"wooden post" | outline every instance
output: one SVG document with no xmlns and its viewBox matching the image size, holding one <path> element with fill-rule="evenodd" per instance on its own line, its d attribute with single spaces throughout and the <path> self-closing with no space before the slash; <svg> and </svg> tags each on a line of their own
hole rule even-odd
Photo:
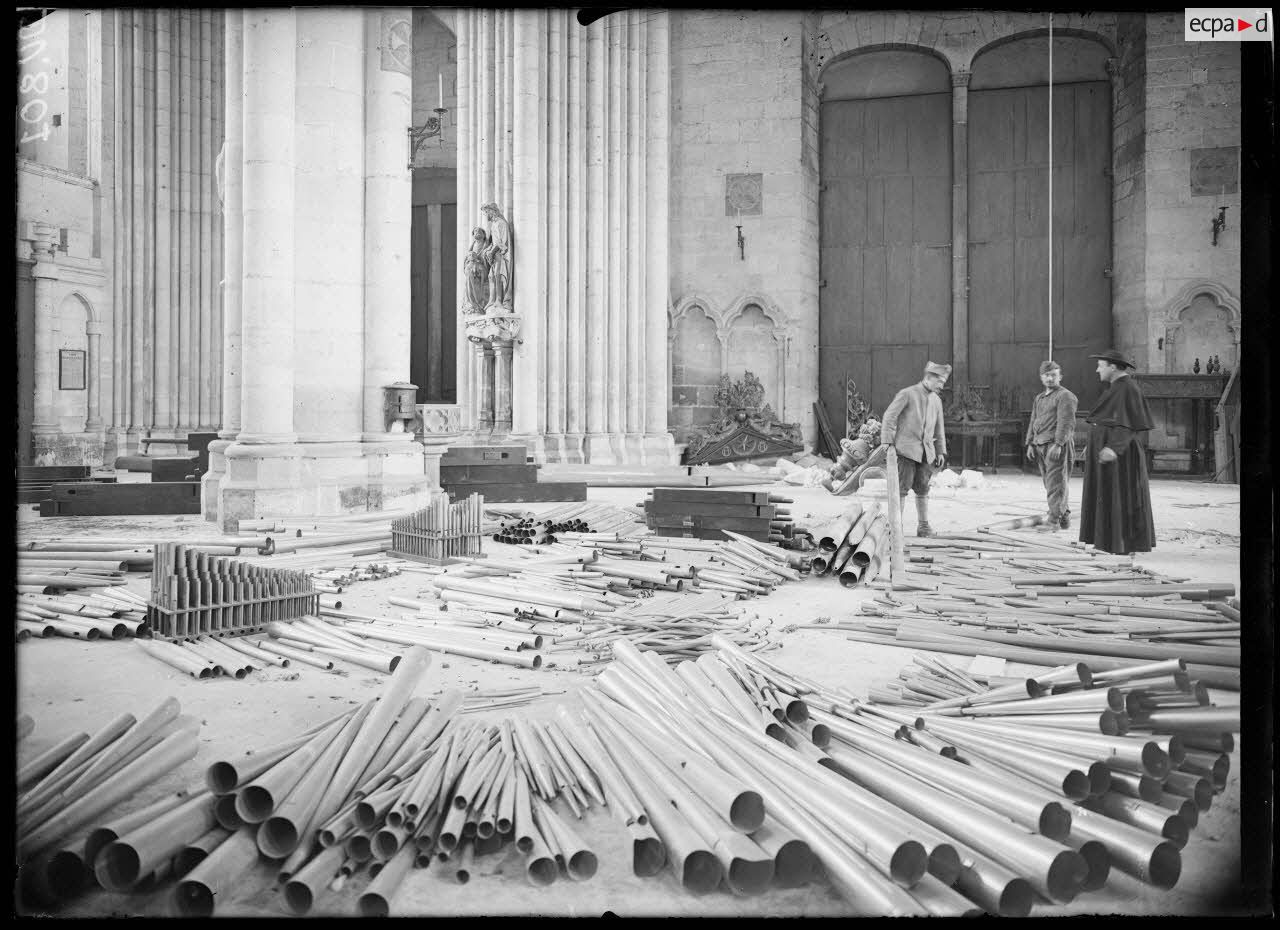
<svg viewBox="0 0 1280 930">
<path fill-rule="evenodd" d="M 902 581 L 903 567 L 903 546 L 896 448 L 890 444 L 886 451 L 886 462 L 885 469 L 886 477 L 888 520 L 890 532 L 891 558 L 890 585 Z"/>
</svg>

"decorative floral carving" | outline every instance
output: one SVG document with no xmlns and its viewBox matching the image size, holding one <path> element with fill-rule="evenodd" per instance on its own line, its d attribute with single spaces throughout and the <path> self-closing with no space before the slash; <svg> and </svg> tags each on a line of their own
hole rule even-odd
<svg viewBox="0 0 1280 930">
<path fill-rule="evenodd" d="M 467 338 L 472 342 L 477 343 L 496 341 L 513 341 L 518 339 L 521 327 L 521 317 L 517 314 L 484 314 L 464 317 L 464 326 Z"/>
<path fill-rule="evenodd" d="M 764 388 L 758 378 L 748 370 L 740 381 L 734 382 L 726 375 L 722 375 L 714 400 L 720 408 L 720 418 L 691 437 L 685 455 L 685 463 L 734 460 L 802 450 L 803 442 L 799 425 L 779 423 L 770 405 L 763 402 Z"/>
</svg>

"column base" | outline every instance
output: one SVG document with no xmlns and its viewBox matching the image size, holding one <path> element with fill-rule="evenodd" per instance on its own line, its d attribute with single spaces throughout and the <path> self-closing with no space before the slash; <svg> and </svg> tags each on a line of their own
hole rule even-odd
<svg viewBox="0 0 1280 930">
<path fill-rule="evenodd" d="M 233 444 L 227 437 L 209 442 L 208 451 L 208 470 L 201 478 L 201 513 L 206 520 L 212 522 L 217 520 L 219 487 L 227 469 L 226 449 Z"/>
<path fill-rule="evenodd" d="M 580 433 L 564 433 L 562 439 L 560 457 L 557 461 L 569 464 L 585 464 L 585 459 L 583 449 L 584 435 Z"/>
<path fill-rule="evenodd" d="M 673 436 L 666 431 L 658 433 L 647 433 L 643 438 L 644 465 L 679 465 L 678 457 Z"/>
<path fill-rule="evenodd" d="M 555 433 L 541 436 L 544 457 L 539 464 L 563 461 L 565 438 L 563 434 Z"/>
<path fill-rule="evenodd" d="M 425 506 L 438 483 L 427 475 L 423 447 L 412 440 L 394 443 L 323 442 L 299 444 L 229 443 L 223 451 L 227 470 L 214 480 L 212 454 L 210 482 L 216 480 L 216 493 L 202 503 L 213 511 L 205 516 L 217 521 L 224 533 L 236 533 L 240 520 L 264 516 L 334 515 L 346 513 L 404 509 Z"/>
<path fill-rule="evenodd" d="M 596 465 L 611 465 L 616 464 L 616 458 L 610 434 L 601 433 L 588 433 L 584 438 L 583 450 L 585 463 Z"/>
<path fill-rule="evenodd" d="M 625 462 L 632 465 L 643 464 L 644 458 L 643 442 L 644 438 L 642 434 L 638 433 L 627 433 L 624 437 Z"/>
</svg>

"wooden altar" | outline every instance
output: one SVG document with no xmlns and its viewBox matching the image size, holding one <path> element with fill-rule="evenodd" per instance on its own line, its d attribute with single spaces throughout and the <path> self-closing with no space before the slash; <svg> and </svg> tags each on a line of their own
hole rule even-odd
<svg viewBox="0 0 1280 930">
<path fill-rule="evenodd" d="M 1156 400 L 1185 401 L 1191 405 L 1191 425 L 1189 441 L 1186 446 L 1176 449 L 1159 449 L 1147 448 L 1148 467 L 1155 471 L 1155 456 L 1161 452 L 1182 452 L 1190 454 L 1190 474 L 1215 476 L 1217 470 L 1215 450 L 1215 408 L 1221 399 L 1229 380 L 1229 374 L 1134 374 L 1130 376 L 1135 378 L 1148 401 Z"/>
</svg>

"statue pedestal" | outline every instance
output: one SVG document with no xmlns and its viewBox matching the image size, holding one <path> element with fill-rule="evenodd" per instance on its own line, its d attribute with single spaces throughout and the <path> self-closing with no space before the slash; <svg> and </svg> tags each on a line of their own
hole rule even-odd
<svg viewBox="0 0 1280 930">
<path fill-rule="evenodd" d="M 510 433 L 512 426 L 512 373 L 514 344 L 519 341 L 521 318 L 515 314 L 470 314 L 464 317 L 464 332 L 479 357 L 479 370 L 480 382 L 471 399 L 473 418 L 481 437 L 501 438 Z"/>
</svg>

